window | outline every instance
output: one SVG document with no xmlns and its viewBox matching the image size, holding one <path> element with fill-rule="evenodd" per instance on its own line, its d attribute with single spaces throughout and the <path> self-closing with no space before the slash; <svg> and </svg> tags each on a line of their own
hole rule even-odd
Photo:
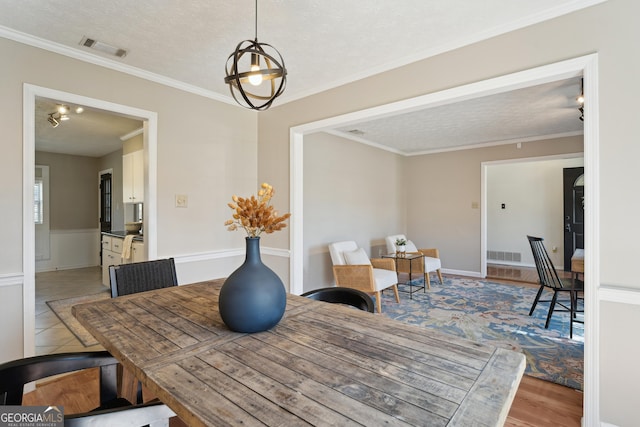
<svg viewBox="0 0 640 427">
<path fill-rule="evenodd" d="M 44 205 L 43 182 L 43 178 L 36 178 L 34 185 L 34 224 L 43 224 L 44 220 Z"/>
</svg>

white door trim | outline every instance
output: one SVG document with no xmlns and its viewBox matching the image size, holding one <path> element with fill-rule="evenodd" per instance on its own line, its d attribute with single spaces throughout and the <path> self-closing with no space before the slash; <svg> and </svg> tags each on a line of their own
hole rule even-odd
<svg viewBox="0 0 640 427">
<path fill-rule="evenodd" d="M 37 96 L 86 106 L 129 116 L 142 120 L 144 124 L 145 139 L 144 148 L 146 160 L 145 167 L 145 246 L 148 250 L 148 259 L 155 259 L 157 255 L 157 113 L 150 111 L 30 84 L 24 84 L 23 91 L 23 307 L 23 352 L 25 357 L 33 356 L 35 351 L 35 231 L 33 213 L 33 191 L 35 168 L 35 101 Z"/>
</svg>

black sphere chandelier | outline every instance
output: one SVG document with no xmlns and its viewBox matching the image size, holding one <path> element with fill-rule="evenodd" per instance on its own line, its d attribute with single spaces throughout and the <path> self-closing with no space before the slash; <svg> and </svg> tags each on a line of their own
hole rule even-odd
<svg viewBox="0 0 640 427">
<path fill-rule="evenodd" d="M 273 46 L 265 43 L 259 43 L 257 37 L 257 0 L 255 0 L 255 40 L 245 40 L 239 43 L 234 52 L 227 58 L 225 83 L 229 85 L 231 93 L 236 102 L 244 107 L 256 110 L 265 110 L 269 108 L 275 99 L 283 93 L 286 85 L 286 77 L 287 73 L 282 56 Z"/>
</svg>

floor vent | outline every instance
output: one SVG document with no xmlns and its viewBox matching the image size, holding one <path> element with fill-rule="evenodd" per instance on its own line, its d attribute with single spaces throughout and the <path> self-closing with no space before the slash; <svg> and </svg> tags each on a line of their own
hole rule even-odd
<svg viewBox="0 0 640 427">
<path fill-rule="evenodd" d="M 497 251 L 487 251 L 487 260 L 505 261 L 516 262 L 521 262 L 521 253 L 517 252 Z"/>
</svg>

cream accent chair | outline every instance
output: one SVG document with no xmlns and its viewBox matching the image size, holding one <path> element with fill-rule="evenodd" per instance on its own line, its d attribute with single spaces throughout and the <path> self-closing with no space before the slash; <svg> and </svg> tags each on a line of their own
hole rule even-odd
<svg viewBox="0 0 640 427">
<path fill-rule="evenodd" d="M 370 259 L 364 250 L 358 247 L 354 241 L 343 241 L 329 244 L 329 250 L 332 262 L 335 281 L 337 286 L 352 288 L 371 294 L 375 294 L 377 310 L 381 314 L 381 291 L 388 288 L 393 288 L 396 302 L 400 303 L 397 285 L 397 275 L 395 269 L 395 263 L 393 259 Z"/>
<path fill-rule="evenodd" d="M 443 281 L 441 270 L 441 261 L 439 257 L 439 250 L 435 248 L 423 249 L 418 249 L 412 241 L 407 239 L 405 235 L 399 234 L 395 235 L 387 236 L 385 240 L 386 244 L 387 252 L 391 254 L 396 252 L 396 239 L 404 239 L 407 241 L 406 248 L 406 253 L 422 253 L 424 261 L 417 270 L 415 264 L 412 267 L 412 273 L 424 273 L 424 278 L 428 288 L 430 289 L 430 272 L 436 272 L 441 285 Z M 398 272 L 409 273 L 409 260 L 398 260 L 397 268 Z"/>
</svg>

